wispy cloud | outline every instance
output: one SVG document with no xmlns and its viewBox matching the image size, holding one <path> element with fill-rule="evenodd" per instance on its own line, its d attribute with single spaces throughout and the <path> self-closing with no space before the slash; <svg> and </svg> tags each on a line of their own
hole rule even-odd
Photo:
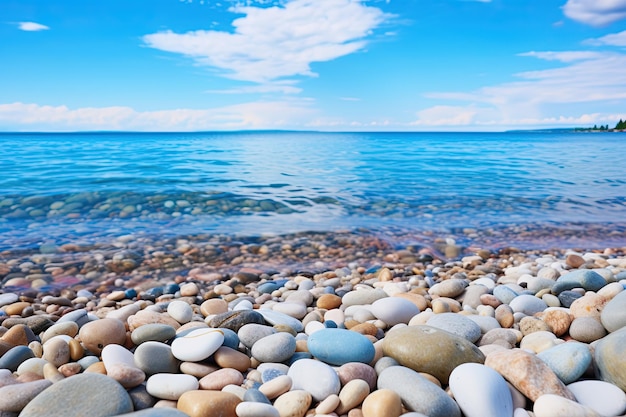
<svg viewBox="0 0 626 417">
<path fill-rule="evenodd" d="M 206 93 L 221 94 L 264 94 L 271 93 L 294 94 L 301 93 L 302 89 L 293 85 L 296 82 L 292 80 L 284 80 L 277 82 L 251 85 L 236 87 L 237 88 L 214 90 L 207 90 Z"/>
<path fill-rule="evenodd" d="M 39 31 L 48 30 L 51 29 L 47 26 L 39 23 L 33 22 L 18 22 L 18 28 L 23 31 Z"/>
<path fill-rule="evenodd" d="M 558 61 L 566 64 L 560 67 L 543 70 L 522 72 L 516 75 L 519 81 L 487 86 L 471 92 L 433 92 L 425 95 L 430 98 L 449 101 L 464 102 L 468 104 L 455 106 L 435 106 L 418 112 L 415 125 L 441 125 L 446 124 L 457 125 L 461 124 L 504 125 L 566 123 L 575 123 L 590 122 L 592 116 L 598 122 L 607 115 L 588 113 L 575 117 L 562 116 L 557 113 L 561 107 L 584 103 L 588 109 L 605 102 L 626 101 L 626 54 L 611 52 L 581 51 L 567 51 L 563 52 L 530 52 L 521 55 L 541 59 Z"/>
<path fill-rule="evenodd" d="M 53 106 L 19 103 L 0 104 L 0 124 L 7 129 L 34 131 L 119 130 L 156 131 L 183 131 L 292 128 L 296 126 L 302 126 L 311 118 L 315 116 L 316 112 L 307 100 L 287 100 L 283 101 L 259 101 L 209 109 L 175 109 L 155 111 L 139 111 L 125 106 L 114 107 L 83 108 L 71 109 L 65 106 Z"/>
<path fill-rule="evenodd" d="M 584 42 L 587 44 L 594 45 L 598 46 L 607 45 L 613 46 L 626 47 L 626 30 L 618 33 L 611 34 L 598 38 L 589 39 Z"/>
<path fill-rule="evenodd" d="M 574 20 L 587 24 L 595 26 L 603 26 L 626 18 L 626 0 L 568 0 L 566 4 L 562 7 L 566 16 Z"/>
<path fill-rule="evenodd" d="M 302 76 L 316 76 L 311 67 L 311 63 L 329 61 L 364 49 L 373 30 L 380 25 L 389 17 L 378 8 L 366 5 L 357 0 L 295 0 L 270 7 L 234 6 L 229 10 L 245 16 L 233 21 L 234 32 L 203 30 L 180 33 L 168 31 L 145 35 L 142 39 L 148 47 L 191 57 L 199 65 L 212 67 L 223 71 L 221 75 L 233 79 L 265 84 L 287 77 Z"/>
</svg>

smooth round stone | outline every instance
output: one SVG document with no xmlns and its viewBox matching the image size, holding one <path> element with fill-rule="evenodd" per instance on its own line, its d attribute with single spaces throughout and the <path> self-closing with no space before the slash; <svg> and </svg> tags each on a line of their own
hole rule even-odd
<svg viewBox="0 0 626 417">
<path fill-rule="evenodd" d="M 29 347 L 25 346 L 15 346 L 9 350 L 0 357 L 0 369 L 7 369 L 11 371 L 11 372 L 15 372 L 22 363 L 27 360 L 35 357 L 34 353 Z"/>
<path fill-rule="evenodd" d="M 498 300 L 504 304 L 508 304 L 515 298 L 519 295 L 518 293 L 511 288 L 505 285 L 496 286 L 493 290 L 493 294 Z"/>
<path fill-rule="evenodd" d="M 200 310 L 203 316 L 207 317 L 208 316 L 222 314 L 228 312 L 228 305 L 226 301 L 220 298 L 213 298 L 215 299 L 210 299 L 203 302 L 200 306 Z"/>
<path fill-rule="evenodd" d="M 304 417 L 312 402 L 312 397 L 310 393 L 304 390 L 295 390 L 293 391 L 287 392 L 278 397 L 274 403 L 274 407 L 278 410 L 280 416 L 289 417 Z"/>
<path fill-rule="evenodd" d="M 346 385 L 350 380 L 359 379 L 366 381 L 369 385 L 371 391 L 375 390 L 376 386 L 377 376 L 376 370 L 368 364 L 356 362 L 351 362 L 343 365 L 337 369 L 337 373 L 341 382 L 342 386 Z"/>
<path fill-rule="evenodd" d="M 381 289 L 375 289 L 363 287 L 360 287 L 356 290 L 347 292 L 342 298 L 342 304 L 347 307 L 354 305 L 369 305 L 380 299 L 384 298 L 389 296 Z"/>
<path fill-rule="evenodd" d="M 47 341 L 43 346 L 43 358 L 52 364 L 57 368 L 64 364 L 68 363 L 70 359 L 70 351 L 68 343 L 63 339 L 59 335 Z"/>
<path fill-rule="evenodd" d="M 498 321 L 495 317 L 478 315 L 474 314 L 470 314 L 472 315 L 462 316 L 478 325 L 481 334 L 487 333 L 490 330 L 502 328 L 502 327 Z"/>
<path fill-rule="evenodd" d="M 374 359 L 375 353 L 375 349 L 371 341 L 366 337 L 356 332 L 349 330 L 328 328 L 317 331 L 309 336 L 307 343 L 308 349 L 311 354 L 318 359 L 329 364 L 340 366 L 350 362 L 370 363 Z"/>
<path fill-rule="evenodd" d="M 19 301 L 19 297 L 17 294 L 13 293 L 7 293 L 5 294 L 0 294 L 0 307 L 1 307 L 15 303 Z"/>
<path fill-rule="evenodd" d="M 355 379 L 344 385 L 339 394 L 340 403 L 335 412 L 340 415 L 347 413 L 361 404 L 370 393 L 369 384 L 361 379 Z"/>
<path fill-rule="evenodd" d="M 555 281 L 551 279 L 538 277 L 533 277 L 528 280 L 527 287 L 528 290 L 535 294 L 542 290 L 547 289 L 551 289 L 555 283 Z"/>
<path fill-rule="evenodd" d="M 269 323 L 274 326 L 279 325 L 285 325 L 290 327 L 298 333 L 304 331 L 304 326 L 301 321 L 295 318 L 283 313 L 276 311 L 265 309 L 256 310 L 261 314 L 265 321 Z"/>
<path fill-rule="evenodd" d="M 246 372 L 251 366 L 251 361 L 249 356 L 237 350 L 224 346 L 222 346 L 214 353 L 213 358 L 214 362 L 219 366 L 223 368 L 232 368 L 237 370 L 241 372 Z"/>
<path fill-rule="evenodd" d="M 604 327 L 596 318 L 590 317 L 579 317 L 573 320 L 569 328 L 569 333 L 572 338 L 578 341 L 586 343 L 591 343 L 604 337 L 607 333 Z"/>
<path fill-rule="evenodd" d="M 248 388 L 245 393 L 243 399 L 244 402 L 251 402 L 262 403 L 266 404 L 271 405 L 271 403 L 267 396 L 257 389 L 253 388 Z M 289 391 L 288 387 L 283 393 Z M 288 386 L 291 387 L 291 382 Z"/>
<path fill-rule="evenodd" d="M 520 343 L 520 348 L 525 350 L 535 352 L 533 353 L 538 353 L 554 346 L 558 343 L 558 339 L 552 332 L 546 331 L 537 331 L 524 336 Z"/>
<path fill-rule="evenodd" d="M 174 319 L 181 324 L 187 323 L 191 321 L 193 314 L 193 310 L 187 302 L 176 300 L 169 302 L 167 309 L 167 313 Z"/>
<path fill-rule="evenodd" d="M 399 395 L 393 391 L 388 389 L 380 389 L 373 392 L 367 396 L 363 403 L 362 408 L 363 417 L 400 417 L 402 414 L 402 401 Z"/>
<path fill-rule="evenodd" d="M 334 369 L 325 363 L 311 359 L 302 359 L 293 363 L 289 370 L 288 375 L 292 380 L 292 390 L 303 390 L 309 393 L 317 401 L 321 401 L 330 395 L 335 394 L 339 394 L 341 387 L 340 381 L 338 376 Z"/>
<path fill-rule="evenodd" d="M 253 304 L 250 300 L 243 299 L 235 306 L 233 307 L 233 311 L 252 310 L 253 308 Z"/>
<path fill-rule="evenodd" d="M 177 373 L 178 371 L 180 362 L 172 353 L 171 346 L 164 343 L 153 341 L 147 341 L 138 346 L 135 350 L 134 355 L 134 361 L 136 366 L 142 370 L 149 376 L 160 373 Z"/>
<path fill-rule="evenodd" d="M 371 306 L 370 309 L 374 316 L 385 323 L 390 327 L 400 323 L 408 323 L 412 317 L 420 313 L 419 308 L 412 302 L 406 299 L 398 297 L 386 297 L 375 301 Z"/>
<path fill-rule="evenodd" d="M 236 332 L 243 326 L 250 323 L 265 324 L 266 322 L 263 316 L 256 310 L 243 310 L 239 311 L 230 311 L 213 316 L 208 323 L 210 327 L 217 328 L 227 328 Z"/>
<path fill-rule="evenodd" d="M 328 310 L 341 307 L 342 302 L 342 298 L 334 294 L 323 294 L 318 298 L 316 302 L 316 306 L 321 309 Z"/>
<path fill-rule="evenodd" d="M 106 318 L 111 318 L 120 320 L 124 322 L 131 316 L 135 314 L 141 310 L 140 306 L 137 304 L 130 304 L 116 310 L 111 311 L 107 313 Z M 122 294 L 125 296 L 125 293 Z"/>
<path fill-rule="evenodd" d="M 251 348 L 251 356 L 261 362 L 283 362 L 290 358 L 296 351 L 296 340 L 290 333 L 280 332 L 259 339 Z"/>
<path fill-rule="evenodd" d="M 471 363 L 465 363 L 456 367 L 450 375 L 449 386 L 454 398 L 461 409 L 465 417 L 513 417 L 513 401 L 509 387 L 503 377 L 493 369 L 481 364 Z"/>
<path fill-rule="evenodd" d="M 585 406 L 574 401 L 554 394 L 546 394 L 541 396 L 534 402 L 533 411 L 535 417 L 555 417 L 559 416 L 578 417 L 602 417 L 589 407 Z"/>
<path fill-rule="evenodd" d="M 610 332 L 616 331 L 626 326 L 626 291 L 622 291 L 607 303 L 601 313 L 601 321 L 606 330 Z"/>
<path fill-rule="evenodd" d="M 41 342 L 44 344 L 49 340 L 54 337 L 60 335 L 67 335 L 71 337 L 75 337 L 79 330 L 78 325 L 74 322 L 64 322 L 62 323 L 57 323 L 46 330 L 41 338 Z"/>
<path fill-rule="evenodd" d="M 218 329 L 206 328 L 202 328 L 192 331 L 182 336 L 175 338 L 171 345 L 173 356 L 182 361 L 197 362 L 205 359 L 212 355 L 224 342 L 224 335 L 222 331 Z"/>
<path fill-rule="evenodd" d="M 241 327 L 237 333 L 238 337 L 242 344 L 248 348 L 251 348 L 256 342 L 264 337 L 268 336 L 277 332 L 273 327 L 254 323 L 250 323 L 252 324 L 247 324 Z"/>
<path fill-rule="evenodd" d="M 624 366 L 624 359 L 626 356 L 626 328 L 623 328 L 606 336 L 595 344 L 594 356 L 595 362 L 600 378 L 604 381 L 611 383 L 615 385 L 626 392 L 626 366 Z"/>
<path fill-rule="evenodd" d="M 553 394 L 574 400 L 574 396 L 552 370 L 549 366 L 535 355 L 521 349 L 501 349 L 488 354 L 486 358 L 485 365 L 491 367 L 499 373 L 519 391 L 532 401 L 545 394 Z"/>
<path fill-rule="evenodd" d="M 272 379 L 262 384 L 259 388 L 259 392 L 268 398 L 273 399 L 288 391 L 292 388 L 293 382 L 290 376 L 286 375 L 282 375 Z"/>
<path fill-rule="evenodd" d="M 559 308 L 550 308 L 542 313 L 541 318 L 550 328 L 555 335 L 560 336 L 568 332 L 573 318 L 569 311 L 565 309 Z"/>
<path fill-rule="evenodd" d="M 477 341 L 481 336 L 481 329 L 477 323 L 462 315 L 454 313 L 441 313 L 433 316 L 425 323 L 428 325 L 443 330 L 464 338 L 473 343 Z"/>
<path fill-rule="evenodd" d="M 79 327 L 81 327 L 91 321 L 91 319 L 88 314 L 87 310 L 83 309 L 78 309 L 65 314 L 56 321 L 56 324 L 66 322 L 73 322 L 77 323 Z"/>
<path fill-rule="evenodd" d="M 569 390 L 573 393 L 576 398 L 577 402 L 592 409 L 602 416 L 614 416 L 623 415 L 626 410 L 626 394 L 616 386 L 607 382 L 594 380 L 586 380 L 572 383 L 567 386 Z"/>
<path fill-rule="evenodd" d="M 392 366 L 382 371 L 378 380 L 378 388 L 391 390 L 398 394 L 408 410 L 417 412 L 432 417 L 461 417 L 461 412 L 456 402 L 450 398 L 447 393 L 438 386 L 428 380 L 415 371 L 403 366 Z"/>
<path fill-rule="evenodd" d="M 185 374 L 174 374 L 163 373 L 152 375 L 146 382 L 146 389 L 150 395 L 160 399 L 173 400 L 178 400 L 181 395 L 185 392 L 198 389 L 199 383 L 195 377 Z"/>
<path fill-rule="evenodd" d="M 270 404 L 266 404 L 258 402 L 242 402 L 237 405 L 235 410 L 237 417 L 280 417 L 279 411 L 275 407 Z"/>
<path fill-rule="evenodd" d="M 236 408 L 241 401 L 235 394 L 220 391 L 204 390 L 194 390 L 183 393 L 178 400 L 177 405 L 178 410 L 182 411 L 190 417 L 237 417 Z"/>
<path fill-rule="evenodd" d="M 232 349 L 238 349 L 240 345 L 240 340 L 237 334 L 232 330 L 224 328 L 220 328 L 224 335 L 224 340 L 223 345 L 224 347 L 228 347 Z"/>
<path fill-rule="evenodd" d="M 245 381 L 242 373 L 234 369 L 228 368 L 222 368 L 205 376 L 199 380 L 199 388 L 203 390 L 215 390 L 219 391 L 228 385 L 240 386 Z"/>
<path fill-rule="evenodd" d="M 592 355 L 587 345 L 579 342 L 568 342 L 554 346 L 541 352 L 536 356 L 547 364 L 563 383 L 568 384 L 578 380 L 584 373 L 592 362 Z"/>
<path fill-rule="evenodd" d="M 34 398 L 41 392 L 49 387 L 53 383 L 50 381 L 45 379 L 9 385 L 4 386 L 0 386 L 0 414 L 5 412 L 18 413 Z"/>
<path fill-rule="evenodd" d="M 125 325 L 122 321 L 115 319 L 105 318 L 86 323 L 80 328 L 78 336 L 85 348 L 99 356 L 104 347 L 111 344 L 123 345 L 126 341 L 126 329 Z"/>
<path fill-rule="evenodd" d="M 388 332 L 382 344 L 384 354 L 394 359 L 399 363 L 418 372 L 423 372 L 433 375 L 443 384 L 447 384 L 449 375 L 456 366 L 466 362 L 483 363 L 485 358 L 482 352 L 472 343 L 466 339 L 443 330 L 424 325 L 416 325 L 397 329 Z"/>
<path fill-rule="evenodd" d="M 310 335 L 316 332 L 325 328 L 326 328 L 325 324 L 321 322 L 317 321 L 310 321 L 310 322 L 306 324 L 304 331 L 307 335 Z"/>
<path fill-rule="evenodd" d="M 144 325 L 134 330 L 131 334 L 131 340 L 137 345 L 150 341 L 163 342 L 173 339 L 176 335 L 176 329 L 170 325 L 157 323 L 153 323 Z"/>
<path fill-rule="evenodd" d="M 15 372 L 18 376 L 27 373 L 32 373 L 43 377 L 43 369 L 44 365 L 48 363 L 48 361 L 42 358 L 33 357 L 24 361 L 20 364 Z"/>
<path fill-rule="evenodd" d="M 543 300 L 532 295 L 526 294 L 521 294 L 514 298 L 509 304 L 512 309 L 515 313 L 522 313 L 528 316 L 532 316 L 537 313 L 544 311 L 547 307 L 547 304 Z"/>
<path fill-rule="evenodd" d="M 561 292 L 575 288 L 583 288 L 587 291 L 592 291 L 596 292 L 606 285 L 607 281 L 601 275 L 594 271 L 586 269 L 577 269 L 560 276 L 552 288 L 552 293 L 558 296 Z"/>
<path fill-rule="evenodd" d="M 278 303 L 273 306 L 271 310 L 282 313 L 294 318 L 298 319 L 302 319 L 307 313 L 307 309 L 305 304 L 294 302 L 285 302 L 281 303 Z"/>
<path fill-rule="evenodd" d="M 58 381 L 43 391 L 27 404 L 21 412 L 19 417 L 38 417 L 42 416 L 53 417 L 67 417 L 69 412 L 77 416 L 104 417 L 133 412 L 133 406 L 130 396 L 120 384 L 110 377 L 96 373 L 83 373 Z"/>
</svg>

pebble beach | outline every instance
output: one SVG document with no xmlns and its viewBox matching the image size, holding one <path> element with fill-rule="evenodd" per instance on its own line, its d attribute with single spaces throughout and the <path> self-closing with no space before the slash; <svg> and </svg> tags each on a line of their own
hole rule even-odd
<svg viewBox="0 0 626 417">
<path fill-rule="evenodd" d="M 191 236 L 162 240 L 126 235 L 101 245 L 43 245 L 36 249 L 0 252 L 0 416 L 122 416 L 261 417 L 347 416 L 352 417 L 481 417 L 622 416 L 626 411 L 626 248 L 540 250 L 459 245 L 454 239 L 433 237 L 429 245 L 400 247 L 382 235 L 347 232 L 303 233 L 240 240 L 227 236 Z"/>
</svg>

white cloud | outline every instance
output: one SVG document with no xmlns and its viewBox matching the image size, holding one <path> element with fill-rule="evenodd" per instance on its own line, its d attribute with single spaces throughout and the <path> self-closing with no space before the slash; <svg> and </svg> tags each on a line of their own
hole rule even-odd
<svg viewBox="0 0 626 417">
<path fill-rule="evenodd" d="M 150 47 L 169 52 L 182 54 L 192 58 L 200 65 L 213 67 L 223 71 L 222 75 L 234 79 L 259 83 L 266 83 L 286 77 L 301 76 L 317 76 L 311 69 L 311 63 L 329 61 L 364 49 L 371 32 L 388 18 L 380 9 L 366 5 L 357 0 L 292 0 L 281 6 L 264 7 L 236 6 L 230 10 L 244 16 L 233 21 L 234 32 L 207 30 L 193 31 L 181 34 L 168 31 L 145 35 L 142 40 Z"/>
<path fill-rule="evenodd" d="M 257 94 L 276 93 L 276 92 L 284 94 L 297 94 L 301 92 L 301 88 L 293 86 L 294 82 L 290 82 L 287 80 L 283 80 L 283 82 L 278 82 L 255 85 L 243 86 L 230 89 L 214 90 L 207 90 L 206 93 L 221 94 Z"/>
<path fill-rule="evenodd" d="M 35 130 L 50 131 L 107 130 L 164 131 L 236 130 L 241 129 L 288 129 L 302 125 L 317 113 L 307 100 L 286 100 L 284 101 L 260 101 L 209 109 L 178 109 L 154 111 L 137 111 L 129 107 L 112 107 L 71 109 L 65 106 L 51 106 L 20 103 L 0 104 L 0 130 L 31 131 Z"/>
<path fill-rule="evenodd" d="M 26 31 L 37 31 L 47 30 L 51 29 L 47 26 L 39 23 L 33 22 L 19 22 L 17 27 L 21 30 Z"/>
<path fill-rule="evenodd" d="M 626 0 L 568 0 L 566 4 L 562 7 L 566 16 L 574 20 L 587 24 L 595 26 L 603 26 L 626 18 Z"/>
<path fill-rule="evenodd" d="M 435 106 L 418 113 L 417 125 L 469 124 L 486 125 L 491 124 L 504 125 L 566 123 L 582 123 L 594 116 L 599 123 L 604 116 L 583 111 L 579 113 L 591 115 L 574 117 L 553 115 L 565 106 L 591 109 L 606 103 L 626 102 L 626 54 L 603 52 L 572 51 L 574 52 L 531 52 L 522 55 L 563 62 L 563 66 L 544 70 L 523 72 L 516 75 L 519 81 L 484 87 L 471 92 L 435 92 L 425 95 L 430 98 L 450 101 L 465 102 L 469 104 L 456 106 Z"/>
<path fill-rule="evenodd" d="M 594 45 L 598 46 L 607 45 L 613 46 L 626 47 L 626 30 L 621 32 L 604 36 L 599 38 L 589 39 L 584 42 L 587 44 Z"/>
</svg>

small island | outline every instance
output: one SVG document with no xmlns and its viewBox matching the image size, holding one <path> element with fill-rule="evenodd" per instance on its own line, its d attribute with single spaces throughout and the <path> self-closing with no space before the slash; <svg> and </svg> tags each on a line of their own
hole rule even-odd
<svg viewBox="0 0 626 417">
<path fill-rule="evenodd" d="M 614 128 L 609 128 L 609 125 L 601 125 L 599 126 L 595 125 L 592 127 L 580 127 L 574 128 L 574 131 L 579 132 L 626 132 L 626 120 L 625 122 L 621 118 Z"/>
</svg>

